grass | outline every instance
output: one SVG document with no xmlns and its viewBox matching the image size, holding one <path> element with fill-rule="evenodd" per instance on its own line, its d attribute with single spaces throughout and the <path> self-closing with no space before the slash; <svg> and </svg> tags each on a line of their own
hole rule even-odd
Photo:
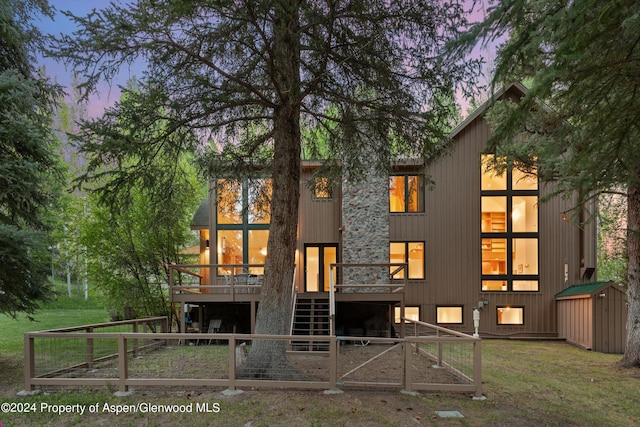
<svg viewBox="0 0 640 427">
<path fill-rule="evenodd" d="M 0 357 L 23 355 L 23 336 L 25 332 L 29 332 L 96 323 L 109 322 L 109 315 L 103 306 L 99 297 L 95 295 L 90 295 L 87 301 L 76 295 L 72 295 L 72 299 L 67 297 L 66 284 L 59 282 L 55 285 L 57 297 L 46 303 L 34 315 L 34 321 L 29 320 L 24 314 L 19 314 L 16 319 L 0 314 Z"/>
<path fill-rule="evenodd" d="M 130 397 L 117 399 L 107 387 L 88 388 L 80 392 L 58 390 L 53 393 L 24 398 L 17 397 L 16 392 L 22 389 L 22 332 L 106 321 L 108 317 L 106 311 L 81 300 L 70 303 L 59 300 L 59 308 L 46 307 L 36 314 L 36 322 L 30 322 L 22 317 L 17 321 L 7 318 L 0 319 L 0 403 L 21 404 L 35 404 L 36 412 L 25 414 L 0 412 L 0 424 L 4 427 L 18 425 L 139 425 L 158 426 L 162 425 L 289 426 L 451 425 L 459 426 L 512 425 L 627 426 L 640 425 L 640 370 L 623 370 L 616 367 L 621 355 L 610 355 L 585 351 L 560 342 L 543 342 L 488 340 L 483 341 L 483 387 L 486 401 L 474 401 L 468 395 L 448 393 L 425 393 L 415 396 L 401 394 L 397 391 L 348 390 L 341 395 L 325 395 L 317 391 L 261 390 L 246 390 L 244 394 L 232 397 L 221 396 L 220 390 L 204 389 L 200 390 L 168 389 L 139 390 Z M 157 412 L 116 414 L 103 411 L 103 404 L 126 405 L 145 403 L 172 405 L 192 405 L 192 411 L 184 414 Z M 64 405 L 101 405 L 98 414 L 54 414 L 40 412 L 41 403 Z M 220 404 L 220 413 L 196 412 L 195 403 Z M 461 419 L 439 419 L 435 411 L 457 410 L 465 416 Z"/>
</svg>

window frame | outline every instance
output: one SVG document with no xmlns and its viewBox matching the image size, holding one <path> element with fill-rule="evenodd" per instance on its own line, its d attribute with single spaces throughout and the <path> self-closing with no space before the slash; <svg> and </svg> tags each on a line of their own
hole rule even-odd
<svg viewBox="0 0 640 427">
<path fill-rule="evenodd" d="M 435 311 L 436 319 L 436 324 L 447 325 L 463 325 L 464 323 L 464 305 L 436 305 L 436 313 Z M 460 309 L 460 322 L 440 322 L 439 319 L 439 309 L 442 309 L 440 308 L 447 309 Z"/>
<path fill-rule="evenodd" d="M 526 314 L 525 310 L 525 306 L 519 305 L 515 306 L 511 305 L 500 305 L 496 307 L 496 325 L 500 327 L 508 327 L 521 326 L 525 326 L 526 320 L 525 314 Z M 500 323 L 500 318 L 498 314 L 500 309 L 514 309 L 521 310 L 522 316 L 522 323 Z"/>
<path fill-rule="evenodd" d="M 244 178 L 240 180 L 240 189 L 241 219 L 240 223 L 219 223 L 217 196 L 218 197 L 218 187 L 217 182 L 221 180 L 234 180 L 230 178 L 228 179 L 220 178 L 216 183 L 216 208 L 215 216 L 216 220 L 215 225 L 216 230 L 215 241 L 218 247 L 220 244 L 220 231 L 238 231 L 241 233 L 242 247 L 242 264 L 249 264 L 250 254 L 250 231 L 263 230 L 269 231 L 270 227 L 270 217 L 268 222 L 250 222 L 251 213 L 249 187 L 254 179 L 248 179 Z M 216 249 L 215 261 L 219 264 L 221 263 L 218 252 Z M 218 276 L 222 275 L 221 271 L 218 271 Z M 261 178 L 265 180 L 270 178 Z"/>
<path fill-rule="evenodd" d="M 313 186 L 312 199 L 315 201 L 327 201 L 333 199 L 334 188 L 332 178 L 326 177 L 318 176 L 320 177 L 314 177 L 314 182 Z M 318 193 L 324 191 L 328 194 L 325 196 L 319 196 Z M 326 181 L 324 184 L 318 184 L 322 181 Z"/>
<path fill-rule="evenodd" d="M 535 231 L 513 231 L 513 220 L 512 215 L 514 197 L 536 197 L 539 204 L 540 194 L 539 179 L 537 189 L 514 189 L 513 176 L 513 169 L 518 167 L 515 165 L 511 168 L 507 168 L 504 174 L 506 189 L 490 190 L 482 189 L 482 177 L 485 173 L 483 166 L 480 171 L 481 176 L 480 183 L 480 237 L 481 243 L 480 288 L 481 292 L 492 292 L 503 293 L 507 292 L 524 293 L 540 293 L 540 241 L 539 228 Z M 521 239 L 535 239 L 537 243 L 537 274 L 526 274 L 514 273 L 514 262 L 513 257 L 515 241 Z M 482 206 L 485 198 L 504 197 L 506 202 L 504 219 L 505 225 L 504 231 L 483 230 L 483 213 Z M 505 268 L 504 274 L 487 274 L 483 270 L 485 260 L 483 251 L 486 239 L 494 240 L 505 239 Z M 523 282 L 521 281 L 538 282 L 535 290 L 514 290 L 514 282 Z M 506 290 L 504 286 L 499 289 L 484 289 L 483 282 L 506 282 Z M 481 165 L 485 164 L 484 154 L 481 154 Z M 536 210 L 537 218 L 536 222 L 539 226 L 539 210 Z"/>
<path fill-rule="evenodd" d="M 426 241 L 411 241 L 397 240 L 393 240 L 389 242 L 389 258 L 390 263 L 394 263 L 396 261 L 391 260 L 391 244 L 404 244 L 404 260 L 400 262 L 407 263 L 407 269 L 406 273 L 407 277 L 407 280 L 426 280 Z M 410 251 L 408 246 L 412 244 L 422 244 L 423 249 L 422 254 L 422 270 L 423 274 L 422 277 L 411 277 L 411 271 L 408 258 Z"/>
<path fill-rule="evenodd" d="M 409 308 L 413 309 L 417 309 L 418 314 L 418 318 L 417 321 L 421 321 L 419 320 L 422 319 L 422 307 L 419 305 L 412 306 L 408 305 L 406 306 L 405 307 L 405 315 L 407 314 L 406 312 Z M 394 322 L 395 324 L 399 324 L 401 323 L 401 319 L 399 319 L 400 313 L 400 307 L 394 307 Z M 409 320 L 405 320 L 405 324 L 410 324 Z"/>
<path fill-rule="evenodd" d="M 424 213 L 426 210 L 425 176 L 423 174 L 409 173 L 405 174 L 393 174 L 389 176 L 389 196 L 391 201 L 391 179 L 395 177 L 403 177 L 403 181 L 404 193 L 403 198 L 404 210 L 391 210 L 391 203 L 390 201 L 388 209 L 390 214 L 409 214 Z M 417 191 L 418 199 L 418 210 L 409 210 L 410 201 L 409 178 L 416 177 L 419 181 L 419 187 Z"/>
</svg>

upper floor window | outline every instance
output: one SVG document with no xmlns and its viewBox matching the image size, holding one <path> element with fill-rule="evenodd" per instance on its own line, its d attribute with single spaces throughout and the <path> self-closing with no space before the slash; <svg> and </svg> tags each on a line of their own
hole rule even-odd
<svg viewBox="0 0 640 427">
<path fill-rule="evenodd" d="M 419 175 L 395 175 L 389 177 L 389 192 L 390 212 L 424 212 L 425 208 L 424 191 L 424 177 Z"/>
<path fill-rule="evenodd" d="M 487 166 L 494 160 L 492 155 L 482 155 L 481 193 L 481 217 L 482 291 L 539 291 L 538 248 L 538 181 L 536 176 L 522 171 L 516 167 L 507 169 L 502 173 L 496 173 Z"/>
<path fill-rule="evenodd" d="M 314 180 L 314 199 L 325 200 L 332 199 L 332 182 L 330 178 L 326 177 L 315 177 Z"/>
<path fill-rule="evenodd" d="M 217 183 L 217 218 L 216 225 L 217 233 L 216 258 L 218 264 L 264 264 L 267 253 L 267 242 L 269 233 L 271 188 L 271 180 L 267 179 L 245 180 L 241 181 L 220 179 Z M 248 273 L 263 274 L 262 267 L 250 267 Z M 219 274 L 223 274 L 224 270 L 231 271 L 230 267 L 220 268 Z"/>
</svg>

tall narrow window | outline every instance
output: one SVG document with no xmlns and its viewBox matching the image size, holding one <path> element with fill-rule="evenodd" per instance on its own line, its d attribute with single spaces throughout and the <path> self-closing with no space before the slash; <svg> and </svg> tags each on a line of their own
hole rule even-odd
<svg viewBox="0 0 640 427">
<path fill-rule="evenodd" d="M 227 265 L 220 268 L 218 274 L 239 273 L 263 274 L 263 267 L 267 254 L 267 243 L 269 232 L 270 215 L 271 183 L 270 179 L 242 180 L 221 180 L 217 184 L 217 251 L 217 263 Z M 253 266 L 243 266 L 243 264 L 253 264 Z"/>
<path fill-rule="evenodd" d="M 495 162 L 492 155 L 482 155 L 481 202 L 481 259 L 482 291 L 507 292 L 505 291 L 528 292 L 539 290 L 538 251 L 538 182 L 536 177 L 521 171 L 517 167 L 505 169 L 504 173 L 497 173 L 488 166 Z"/>
<path fill-rule="evenodd" d="M 390 212 L 398 213 L 409 212 L 424 212 L 424 177 L 419 175 L 396 175 L 389 178 L 389 206 Z"/>
</svg>

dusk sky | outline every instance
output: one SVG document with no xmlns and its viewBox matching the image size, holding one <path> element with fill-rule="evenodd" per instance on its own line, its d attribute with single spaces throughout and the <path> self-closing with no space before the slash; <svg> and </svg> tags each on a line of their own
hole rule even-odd
<svg viewBox="0 0 640 427">
<path fill-rule="evenodd" d="M 73 23 L 59 11 L 68 10 L 78 16 L 85 16 L 93 9 L 102 9 L 108 6 L 111 0 L 49 0 L 49 4 L 55 8 L 57 12 L 54 20 L 40 17 L 36 18 L 35 24 L 45 33 L 57 35 L 61 33 L 69 34 L 74 31 L 75 27 Z M 98 92 L 91 97 L 87 111 L 91 117 L 100 116 L 106 107 L 111 105 L 120 98 L 120 91 L 117 85 L 124 85 L 129 78 L 142 76 L 143 64 L 134 64 L 129 68 L 123 68 L 115 80 L 110 85 L 107 81 L 101 83 Z M 66 68 L 63 64 L 48 58 L 44 58 L 39 61 L 46 69 L 48 75 L 64 86 L 69 86 L 72 79 L 72 70 Z M 473 20 L 481 20 L 483 13 L 483 1 L 479 1 L 473 16 Z M 493 59 L 493 47 L 478 52 L 490 61 Z M 463 106 L 462 114 L 466 116 L 465 106 L 466 102 L 459 100 Z M 126 3 L 126 0 L 121 0 L 120 3 Z M 469 4 L 473 0 L 466 0 Z"/>
</svg>

